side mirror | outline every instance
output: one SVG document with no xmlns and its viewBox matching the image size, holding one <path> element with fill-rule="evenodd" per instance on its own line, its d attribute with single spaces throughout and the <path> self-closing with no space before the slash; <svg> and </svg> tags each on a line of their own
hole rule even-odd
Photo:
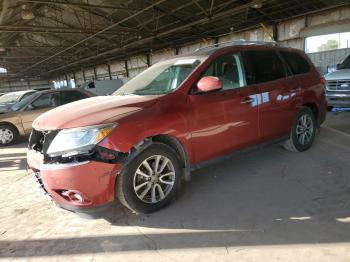
<svg viewBox="0 0 350 262">
<path fill-rule="evenodd" d="M 207 76 L 200 79 L 197 84 L 197 87 L 200 92 L 208 92 L 212 91 L 219 90 L 222 88 L 222 83 L 220 79 L 216 77 L 211 76 Z"/>
</svg>

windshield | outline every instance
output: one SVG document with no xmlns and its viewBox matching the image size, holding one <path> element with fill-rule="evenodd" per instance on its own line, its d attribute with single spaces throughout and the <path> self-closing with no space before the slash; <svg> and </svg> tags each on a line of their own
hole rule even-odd
<svg viewBox="0 0 350 262">
<path fill-rule="evenodd" d="M 18 101 L 20 97 L 21 97 L 23 93 L 9 93 L 7 94 L 6 94 L 0 97 L 0 104 L 12 104 Z"/>
<path fill-rule="evenodd" d="M 186 79 L 201 62 L 199 59 L 185 58 L 180 59 L 172 60 L 155 64 L 151 67 L 132 79 L 115 92 L 114 91 L 113 95 L 125 95 L 129 94 L 142 95 L 153 95 L 166 94 L 171 92 L 178 88 L 182 82 Z"/>
<path fill-rule="evenodd" d="M 37 93 L 34 93 L 26 97 L 20 101 L 11 106 L 11 111 L 18 111 L 20 110 L 33 100 L 37 95 Z"/>
<path fill-rule="evenodd" d="M 343 62 L 339 67 L 339 69 L 350 69 L 350 54 Z"/>
</svg>

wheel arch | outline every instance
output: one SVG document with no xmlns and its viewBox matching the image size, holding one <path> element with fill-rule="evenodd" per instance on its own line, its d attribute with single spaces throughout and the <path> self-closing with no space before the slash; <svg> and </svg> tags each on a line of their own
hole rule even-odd
<svg viewBox="0 0 350 262">
<path fill-rule="evenodd" d="M 4 125 L 11 126 L 13 129 L 14 127 L 14 129 L 17 133 L 18 136 L 20 133 L 18 129 L 15 125 L 10 122 L 2 121 L 0 121 L 0 126 L 6 126 Z"/>
<path fill-rule="evenodd" d="M 190 168 L 190 163 L 188 155 L 184 147 L 180 141 L 176 138 L 172 136 L 168 135 L 156 135 L 149 138 L 153 141 L 151 142 L 158 142 L 163 143 L 169 146 L 174 149 L 180 158 L 181 161 L 184 169 L 189 170 Z"/>
<path fill-rule="evenodd" d="M 125 165 L 131 161 L 142 151 L 146 149 L 153 143 L 161 143 L 166 145 L 173 149 L 178 156 L 181 163 L 181 166 L 183 170 L 183 176 L 184 180 L 189 181 L 190 179 L 190 174 L 191 166 L 190 159 L 185 147 L 176 137 L 166 134 L 160 134 L 156 135 L 150 136 L 141 141 L 136 145 L 131 148 L 126 158 Z"/>
<path fill-rule="evenodd" d="M 318 128 L 319 126 L 319 111 L 318 107 L 316 103 L 304 103 L 302 106 L 310 108 L 311 110 L 314 114 L 317 124 Z"/>
</svg>

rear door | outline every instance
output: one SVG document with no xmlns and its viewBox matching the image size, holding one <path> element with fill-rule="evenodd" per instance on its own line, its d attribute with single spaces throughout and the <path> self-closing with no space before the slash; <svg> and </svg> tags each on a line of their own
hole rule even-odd
<svg viewBox="0 0 350 262">
<path fill-rule="evenodd" d="M 248 83 L 259 87 L 259 122 L 260 136 L 262 140 L 274 139 L 289 134 L 295 118 L 300 98 L 300 87 L 298 82 L 290 72 L 285 63 L 277 52 L 273 50 L 256 50 L 252 51 L 247 51 L 243 53 Z"/>
<path fill-rule="evenodd" d="M 24 130 L 26 134 L 29 134 L 32 129 L 32 124 L 35 119 L 39 116 L 47 111 L 60 105 L 60 96 L 59 92 L 51 92 L 53 93 L 49 93 L 43 94 L 36 99 L 27 106 L 25 110 L 21 112 L 21 118 Z"/>
<path fill-rule="evenodd" d="M 190 95 L 191 111 L 192 116 L 190 124 L 191 130 L 192 142 L 196 157 L 196 162 L 201 162 L 227 153 L 235 149 L 242 148 L 255 142 L 259 135 L 258 130 L 258 107 L 255 99 L 256 95 L 259 91 L 257 87 L 251 87 L 246 85 L 241 58 L 239 53 L 229 53 L 219 57 L 203 72 L 202 76 L 214 76 L 219 78 L 223 84 L 222 90 L 206 93 L 199 93 Z"/>
</svg>

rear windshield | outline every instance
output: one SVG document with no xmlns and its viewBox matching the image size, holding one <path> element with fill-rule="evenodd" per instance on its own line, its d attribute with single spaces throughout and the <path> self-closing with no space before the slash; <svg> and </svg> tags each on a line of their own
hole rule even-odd
<svg viewBox="0 0 350 262">
<path fill-rule="evenodd" d="M 171 92 L 178 88 L 183 81 L 188 77 L 201 62 L 199 59 L 187 58 L 179 58 L 179 59 L 162 62 L 156 64 L 152 66 L 122 86 L 120 89 L 113 93 L 113 95 L 125 95 L 129 94 L 144 95 L 151 95 L 166 94 Z"/>
</svg>

